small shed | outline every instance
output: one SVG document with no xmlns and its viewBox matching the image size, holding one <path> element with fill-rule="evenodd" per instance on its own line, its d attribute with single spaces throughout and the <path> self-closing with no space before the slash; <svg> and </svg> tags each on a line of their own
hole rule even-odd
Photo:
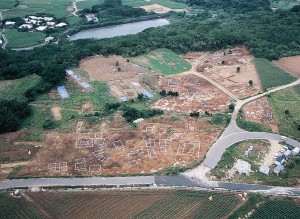
<svg viewBox="0 0 300 219">
<path fill-rule="evenodd" d="M 278 177 L 278 174 L 285 168 L 281 165 L 277 165 L 274 169 L 273 172 L 277 174 Z"/>
<path fill-rule="evenodd" d="M 259 172 L 263 173 L 264 174 L 268 175 L 270 171 L 269 167 L 264 166 L 260 166 L 259 168 Z"/>
<path fill-rule="evenodd" d="M 290 150 L 286 150 L 284 153 L 284 156 L 287 160 L 291 155 L 292 157 L 292 151 Z"/>
<path fill-rule="evenodd" d="M 284 163 L 285 162 L 285 158 L 280 156 L 281 157 L 277 157 L 275 161 L 276 166 L 277 165 L 280 165 Z"/>
<path fill-rule="evenodd" d="M 292 150 L 292 155 L 294 156 L 298 154 L 299 154 L 300 150 L 300 148 L 296 147 Z"/>
</svg>

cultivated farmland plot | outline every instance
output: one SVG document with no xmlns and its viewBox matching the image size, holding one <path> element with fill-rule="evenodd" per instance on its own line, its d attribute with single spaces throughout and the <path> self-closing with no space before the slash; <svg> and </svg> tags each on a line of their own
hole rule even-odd
<svg viewBox="0 0 300 219">
<path fill-rule="evenodd" d="M 152 190 L 146 191 L 140 190 L 138 191 L 101 191 L 79 192 L 45 192 L 25 193 L 33 200 L 33 204 L 38 204 L 45 209 L 48 215 L 52 216 L 68 218 L 171 218 L 202 218 L 211 219 L 222 218 L 229 214 L 242 200 L 237 195 L 230 193 L 209 192 L 189 191 L 166 191 Z"/>
</svg>

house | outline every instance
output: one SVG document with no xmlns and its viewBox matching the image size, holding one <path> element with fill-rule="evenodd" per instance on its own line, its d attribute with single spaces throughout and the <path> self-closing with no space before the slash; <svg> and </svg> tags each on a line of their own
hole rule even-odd
<svg viewBox="0 0 300 219">
<path fill-rule="evenodd" d="M 31 19 L 37 20 L 39 18 L 35 16 L 29 16 L 30 20 Z"/>
<path fill-rule="evenodd" d="M 264 166 L 260 166 L 259 168 L 259 172 L 263 173 L 264 174 L 268 175 L 270 170 L 269 167 Z"/>
<path fill-rule="evenodd" d="M 68 25 L 65 23 L 60 23 L 54 26 L 57 27 L 64 27 Z"/>
<path fill-rule="evenodd" d="M 45 17 L 43 18 L 45 21 L 49 21 L 48 22 L 53 20 L 55 18 L 51 17 Z"/>
<path fill-rule="evenodd" d="M 285 168 L 281 165 L 277 165 L 274 169 L 273 172 L 277 174 L 278 177 L 278 174 Z"/>
<path fill-rule="evenodd" d="M 38 23 L 38 21 L 36 20 L 30 20 L 30 23 L 34 24 L 34 25 Z"/>
<path fill-rule="evenodd" d="M 292 150 L 292 156 L 294 156 L 298 154 L 299 154 L 300 150 L 300 148 L 296 147 Z"/>
<path fill-rule="evenodd" d="M 31 29 L 33 26 L 30 24 L 23 24 L 18 28 L 22 29 L 20 28 L 24 28 Z"/>
<path fill-rule="evenodd" d="M 47 27 L 47 26 L 40 26 L 35 29 L 39 31 L 43 31 L 48 28 Z"/>
<path fill-rule="evenodd" d="M 88 22 L 94 21 L 92 22 L 97 23 L 99 22 L 99 19 L 94 15 L 96 14 L 86 14 L 85 16 Z"/>
<path fill-rule="evenodd" d="M 50 36 L 45 38 L 45 43 L 47 43 L 51 42 L 54 38 L 55 37 Z"/>
<path fill-rule="evenodd" d="M 6 26 L 13 25 L 17 22 L 7 21 L 5 23 Z"/>
<path fill-rule="evenodd" d="M 286 160 L 291 156 L 292 156 L 292 151 L 290 150 L 286 150 L 283 155 L 285 155 L 283 156 L 287 159 Z"/>
<path fill-rule="evenodd" d="M 55 24 L 55 22 L 47 22 L 47 25 L 50 26 L 54 26 Z"/>
<path fill-rule="evenodd" d="M 285 158 L 281 156 L 279 157 L 277 157 L 275 161 L 276 166 L 277 165 L 281 165 L 285 162 Z"/>
</svg>

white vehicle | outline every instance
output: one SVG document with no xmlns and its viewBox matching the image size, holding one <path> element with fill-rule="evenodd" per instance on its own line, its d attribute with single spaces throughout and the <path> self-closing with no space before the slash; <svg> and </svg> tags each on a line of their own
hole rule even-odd
<svg viewBox="0 0 300 219">
<path fill-rule="evenodd" d="M 287 139 L 287 137 L 283 136 L 282 135 L 280 139 L 283 141 L 286 141 Z"/>
</svg>

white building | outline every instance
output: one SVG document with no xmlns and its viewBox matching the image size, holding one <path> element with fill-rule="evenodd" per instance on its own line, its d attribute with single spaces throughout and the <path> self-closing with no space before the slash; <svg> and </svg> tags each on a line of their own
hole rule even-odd
<svg viewBox="0 0 300 219">
<path fill-rule="evenodd" d="M 0 44 L 4 43 L 3 42 L 0 38 Z"/>
<path fill-rule="evenodd" d="M 43 31 L 47 29 L 47 26 L 40 26 L 36 28 L 36 30 L 41 31 Z"/>
<path fill-rule="evenodd" d="M 50 36 L 45 38 L 45 43 L 48 43 L 52 41 L 53 39 L 54 41 L 54 37 Z"/>
<path fill-rule="evenodd" d="M 270 170 L 269 167 L 264 166 L 260 166 L 259 168 L 259 172 L 263 173 L 264 174 L 268 175 Z"/>
<path fill-rule="evenodd" d="M 65 23 L 60 23 L 54 26 L 59 27 L 63 27 L 68 25 Z"/>
<path fill-rule="evenodd" d="M 44 17 L 43 19 L 46 21 L 51 21 L 55 18 L 51 17 Z"/>
<path fill-rule="evenodd" d="M 55 24 L 55 22 L 47 22 L 47 25 L 50 26 L 54 26 Z"/>
<path fill-rule="evenodd" d="M 299 154 L 300 150 L 300 148 L 296 147 L 295 147 L 292 152 L 293 157 L 294 156 L 298 154 Z"/>
<path fill-rule="evenodd" d="M 18 28 L 22 29 L 20 28 L 24 28 L 31 29 L 33 26 L 30 24 L 23 24 Z"/>
<path fill-rule="evenodd" d="M 13 25 L 17 22 L 7 21 L 5 23 L 6 26 L 11 25 Z"/>
</svg>

